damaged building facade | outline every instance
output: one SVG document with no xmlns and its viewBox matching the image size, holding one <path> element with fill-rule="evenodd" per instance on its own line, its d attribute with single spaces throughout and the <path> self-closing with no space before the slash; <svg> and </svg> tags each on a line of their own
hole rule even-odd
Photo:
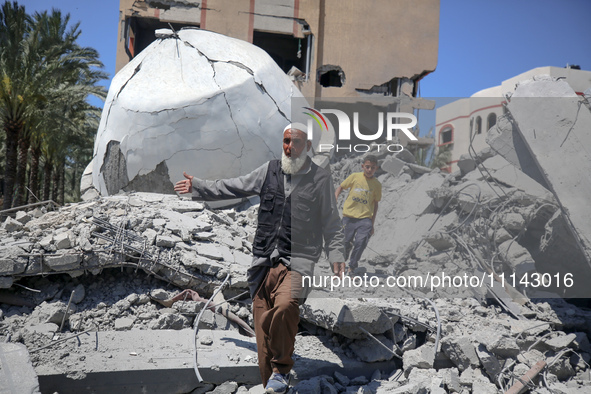
<svg viewBox="0 0 591 394">
<path fill-rule="evenodd" d="M 415 97 L 420 79 L 436 69 L 437 60 L 439 25 L 439 0 L 399 1 L 381 0 L 369 2 L 346 0 L 191 0 L 177 1 L 121 0 L 116 70 L 118 71 L 155 39 L 155 29 L 169 27 L 169 23 L 175 29 L 189 26 L 211 31 L 252 43 L 268 52 L 284 72 L 291 74 L 296 85 L 305 97 L 350 97 L 369 92 L 397 96 L 403 91 Z"/>
</svg>

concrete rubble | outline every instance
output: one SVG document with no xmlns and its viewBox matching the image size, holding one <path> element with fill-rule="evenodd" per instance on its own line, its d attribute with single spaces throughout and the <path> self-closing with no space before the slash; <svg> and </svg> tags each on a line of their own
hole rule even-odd
<svg viewBox="0 0 591 394">
<path fill-rule="evenodd" d="M 488 279 L 477 286 L 430 286 L 427 280 L 424 285 L 329 289 L 330 285 L 315 285 L 301 311 L 301 322 L 294 357 L 294 393 L 494 393 L 508 390 L 530 375 L 529 391 L 539 393 L 573 393 L 591 391 L 591 314 L 586 286 L 591 275 L 587 259 L 586 227 L 575 219 L 589 214 L 576 200 L 564 197 L 551 172 L 540 159 L 535 173 L 526 165 L 516 167 L 508 138 L 500 150 L 502 136 L 518 136 L 522 124 L 519 106 L 508 105 L 509 113 L 490 133 L 492 148 L 465 158 L 460 171 L 451 175 L 417 166 L 407 155 L 379 157 L 384 164 L 377 174 L 384 190 L 374 234 L 354 277 L 372 276 L 377 278 L 440 275 L 456 276 L 471 275 Z M 257 206 L 216 209 L 172 195 L 136 192 L 96 198 L 47 212 L 41 208 L 6 218 L 0 228 L 0 338 L 2 355 L 25 346 L 29 353 L 18 357 L 34 369 L 39 381 L 25 381 L 22 392 L 78 392 L 88 386 L 99 392 L 139 392 L 228 393 L 260 393 L 255 346 L 243 327 L 189 298 L 167 303 L 183 289 L 191 289 L 207 299 L 229 274 L 229 284 L 223 291 L 230 312 L 252 326 L 251 304 L 245 292 Z M 359 169 L 360 157 L 344 157 L 332 162 L 335 184 Z M 560 285 L 532 286 L 508 278 L 543 273 L 561 278 Z M 327 261 L 320 261 L 316 275 L 331 277 Z M 204 382 L 199 383 L 193 370 L 194 348 Z M 536 146 L 525 137 L 521 141 L 537 158 Z M 567 273 L 576 273 L 573 287 L 564 286 Z M 1 386 L 7 378 L 2 357 L 0 367 Z M 193 329 L 197 315 L 203 311 L 196 338 Z M 578 117 L 583 120 L 588 107 L 582 105 Z"/>
</svg>

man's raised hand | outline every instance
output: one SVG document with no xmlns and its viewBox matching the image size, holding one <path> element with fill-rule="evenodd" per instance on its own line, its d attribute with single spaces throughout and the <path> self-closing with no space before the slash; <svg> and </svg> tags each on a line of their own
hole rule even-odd
<svg viewBox="0 0 591 394">
<path fill-rule="evenodd" d="M 185 172 L 183 172 L 183 174 L 186 179 L 177 182 L 174 187 L 174 190 L 180 194 L 184 194 L 189 193 L 192 191 L 192 181 L 194 177 L 190 175 L 189 175 Z"/>
</svg>

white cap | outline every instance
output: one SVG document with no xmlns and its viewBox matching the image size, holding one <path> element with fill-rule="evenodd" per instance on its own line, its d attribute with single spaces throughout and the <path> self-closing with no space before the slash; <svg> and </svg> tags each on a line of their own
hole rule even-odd
<svg viewBox="0 0 591 394">
<path fill-rule="evenodd" d="M 307 134 L 308 129 L 307 125 L 305 125 L 302 123 L 295 122 L 289 124 L 284 128 L 283 132 L 288 131 L 286 130 L 293 129 L 298 130 L 306 134 Z"/>
</svg>

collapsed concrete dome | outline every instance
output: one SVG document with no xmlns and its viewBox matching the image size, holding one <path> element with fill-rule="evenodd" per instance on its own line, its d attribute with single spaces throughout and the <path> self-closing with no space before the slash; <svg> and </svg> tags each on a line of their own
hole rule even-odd
<svg viewBox="0 0 591 394">
<path fill-rule="evenodd" d="M 172 193 L 174 183 L 182 178 L 183 170 L 195 176 L 210 179 L 238 176 L 247 173 L 270 159 L 280 157 L 282 130 L 291 120 L 291 98 L 303 96 L 266 52 L 251 44 L 215 33 L 196 29 L 183 29 L 177 33 L 164 29 L 157 31 L 158 39 L 138 55 L 114 77 L 105 104 L 95 144 L 93 160 L 85 174 L 92 172 L 92 184 L 101 195 L 112 195 L 122 190 Z M 83 180 L 82 184 L 88 187 L 91 183 Z"/>
</svg>

